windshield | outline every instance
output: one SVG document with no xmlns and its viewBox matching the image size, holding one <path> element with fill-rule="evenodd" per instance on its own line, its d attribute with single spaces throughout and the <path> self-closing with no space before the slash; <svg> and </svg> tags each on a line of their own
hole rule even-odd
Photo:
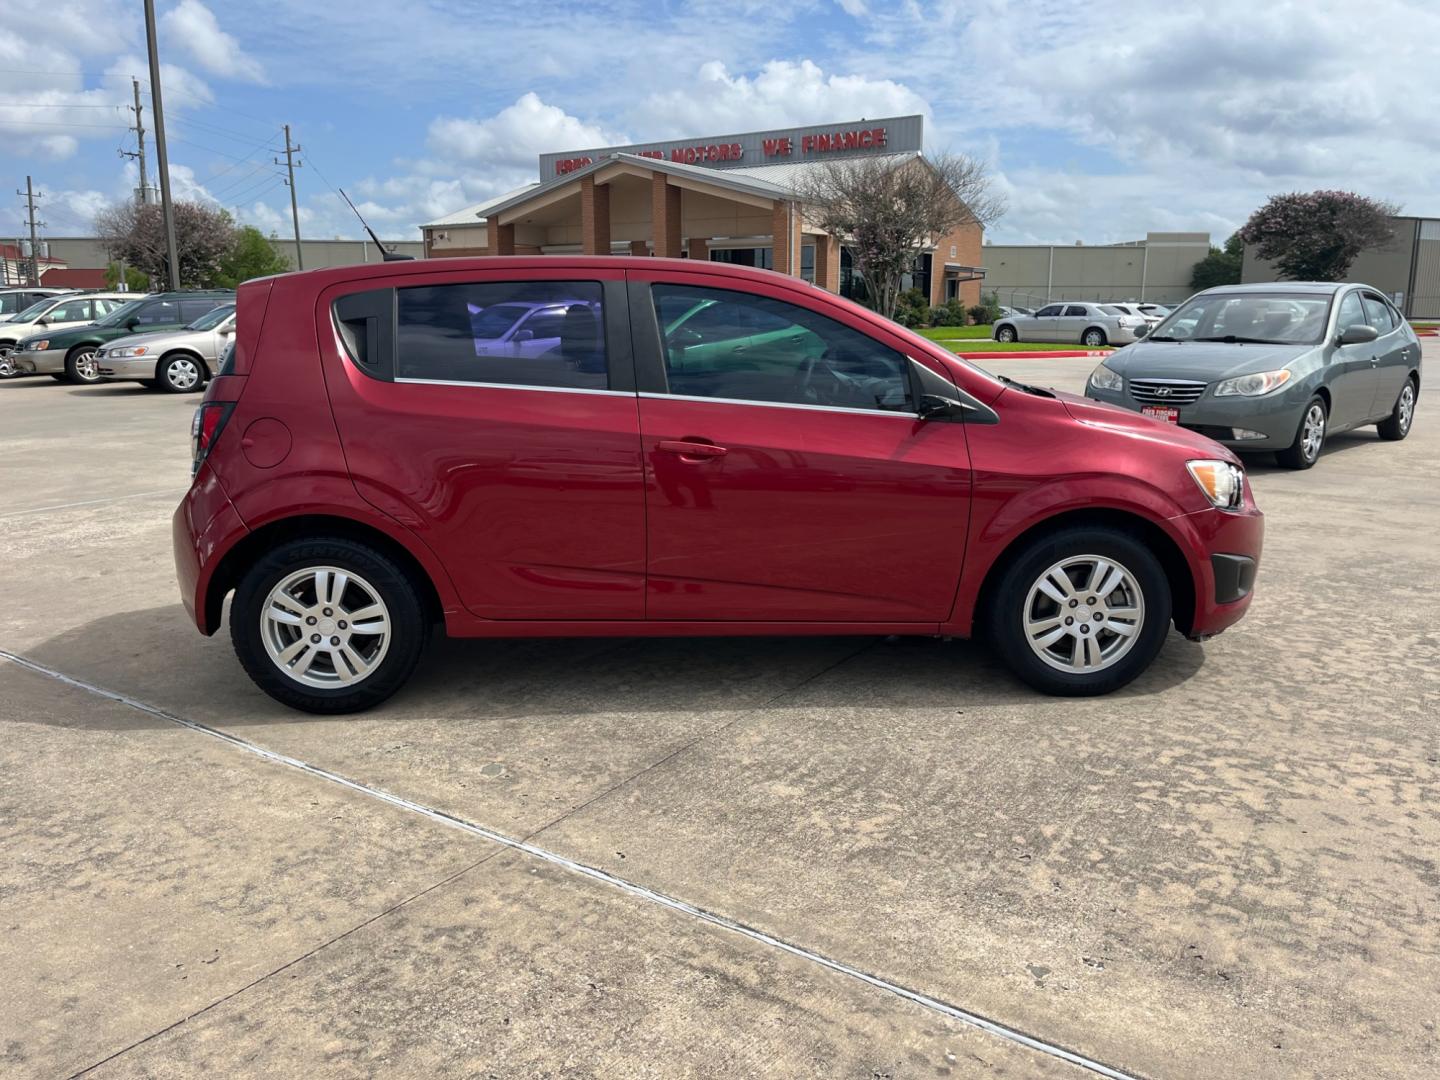
<svg viewBox="0 0 1440 1080">
<path fill-rule="evenodd" d="M 1201 294 L 1184 303 L 1157 325 L 1149 340 L 1232 341 L 1244 343 L 1288 344 L 1317 344 L 1323 339 L 1332 297 L 1327 294 L 1277 292 L 1257 292 Z"/>
<path fill-rule="evenodd" d="M 33 304 L 29 307 L 10 317 L 10 321 L 17 322 L 30 322 L 38 318 L 47 310 L 56 303 L 56 298 L 50 297 Z"/>
<path fill-rule="evenodd" d="M 222 305 L 189 324 L 185 329 L 196 331 L 213 329 L 228 318 L 235 310 L 234 305 Z"/>
<path fill-rule="evenodd" d="M 134 300 L 124 304 L 113 311 L 106 317 L 98 321 L 96 325 L 103 327 L 112 327 L 119 326 L 142 305 L 143 300 Z"/>
</svg>

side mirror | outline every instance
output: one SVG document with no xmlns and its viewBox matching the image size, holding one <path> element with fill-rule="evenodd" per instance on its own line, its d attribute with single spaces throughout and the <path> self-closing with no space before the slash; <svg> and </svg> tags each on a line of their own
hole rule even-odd
<svg viewBox="0 0 1440 1080">
<path fill-rule="evenodd" d="M 223 336 L 227 337 L 232 336 L 235 332 L 235 328 L 233 324 L 220 329 L 219 333 Z"/>
<path fill-rule="evenodd" d="M 524 342 L 528 342 L 534 339 L 534 332 L 527 329 L 521 329 L 515 334 L 513 340 L 518 343 Z"/>
<path fill-rule="evenodd" d="M 1150 330 L 1150 325 L 1147 323 L 1137 326 L 1134 332 L 1137 339 L 1147 336 Z"/>
<path fill-rule="evenodd" d="M 1375 341 L 1379 336 L 1376 328 L 1369 325 L 1359 324 L 1349 326 L 1339 335 L 1337 342 L 1340 346 L 1366 343 Z"/>
<path fill-rule="evenodd" d="M 967 412 L 967 406 L 959 400 L 935 394 L 925 394 L 921 397 L 918 415 L 921 420 L 964 420 Z"/>
<path fill-rule="evenodd" d="M 140 324 L 140 320 L 138 316 L 130 316 L 124 324 L 124 327 L 129 330 L 133 330 Z"/>
<path fill-rule="evenodd" d="M 35 325 L 38 327 L 48 327 L 50 324 L 50 320 L 47 318 L 41 318 L 36 321 Z"/>
</svg>

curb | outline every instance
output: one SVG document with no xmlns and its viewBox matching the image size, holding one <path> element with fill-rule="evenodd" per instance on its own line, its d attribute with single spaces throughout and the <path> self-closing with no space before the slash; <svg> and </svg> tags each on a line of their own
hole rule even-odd
<svg viewBox="0 0 1440 1080">
<path fill-rule="evenodd" d="M 1088 351 L 1068 350 L 1021 351 L 992 350 L 980 352 L 955 352 L 962 359 L 976 360 L 1000 358 L 1009 359 L 1079 358 L 1090 357 L 1102 357 L 1110 355 L 1113 350 L 1092 350 Z"/>
</svg>

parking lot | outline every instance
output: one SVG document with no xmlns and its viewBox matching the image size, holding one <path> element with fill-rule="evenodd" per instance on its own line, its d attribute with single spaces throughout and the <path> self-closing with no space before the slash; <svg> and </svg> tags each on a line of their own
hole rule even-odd
<svg viewBox="0 0 1440 1080">
<path fill-rule="evenodd" d="M 1373 428 L 1335 437 L 1313 471 L 1288 472 L 1258 458 L 1250 475 L 1268 527 L 1255 604 L 1238 627 L 1201 646 L 1173 635 L 1153 669 L 1107 699 L 1049 700 L 1022 687 L 978 644 L 870 638 L 438 641 L 399 697 L 360 717 L 322 718 L 284 710 L 250 684 L 223 634 L 202 639 L 181 610 L 171 563 L 170 516 L 189 480 L 188 425 L 197 397 L 156 394 L 131 384 L 73 388 L 42 377 L 0 384 L 0 844 L 0 1073 L 16 1076 L 375 1075 L 612 1076 L 1434 1076 L 1440 1067 L 1440 785 L 1440 345 L 1431 337 L 1415 427 L 1406 442 L 1381 443 Z M 1094 359 L 996 360 L 992 370 L 1078 393 Z"/>
</svg>

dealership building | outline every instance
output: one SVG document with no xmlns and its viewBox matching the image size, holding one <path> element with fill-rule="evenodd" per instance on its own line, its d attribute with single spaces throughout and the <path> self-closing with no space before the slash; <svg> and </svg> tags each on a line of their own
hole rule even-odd
<svg viewBox="0 0 1440 1080">
<path fill-rule="evenodd" d="M 843 237 L 831 236 L 808 220 L 795 188 L 803 174 L 836 160 L 863 157 L 923 163 L 923 117 L 917 115 L 659 142 L 572 150 L 539 156 L 537 182 L 421 226 L 427 257 L 450 257 L 525 254 L 608 254 L 689 258 L 757 266 L 800 277 L 834 292 L 850 295 L 856 287 Z M 984 270 L 980 265 L 982 228 L 970 223 L 934 240 L 931 249 L 918 258 L 906 286 L 920 289 L 935 305 L 956 297 L 968 305 L 978 303 Z"/>
</svg>

